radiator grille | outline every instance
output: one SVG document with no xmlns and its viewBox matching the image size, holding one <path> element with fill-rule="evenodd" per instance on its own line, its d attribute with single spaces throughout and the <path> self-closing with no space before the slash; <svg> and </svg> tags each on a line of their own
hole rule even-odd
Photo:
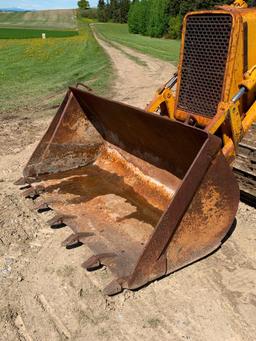
<svg viewBox="0 0 256 341">
<path fill-rule="evenodd" d="M 180 89 L 178 103 L 178 108 L 188 112 L 212 118 L 216 114 L 218 105 L 221 99 L 224 77 L 228 54 L 232 25 L 232 16 L 224 14 L 202 14 L 198 15 L 192 15 L 187 18 L 186 30 L 184 48 L 184 54 L 182 67 Z"/>
</svg>

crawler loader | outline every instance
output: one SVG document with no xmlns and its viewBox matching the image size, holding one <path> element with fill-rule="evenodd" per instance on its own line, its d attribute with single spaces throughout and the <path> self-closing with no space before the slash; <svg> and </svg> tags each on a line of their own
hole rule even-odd
<svg viewBox="0 0 256 341">
<path fill-rule="evenodd" d="M 55 213 L 49 223 L 54 228 L 68 226 L 73 232 L 62 244 L 69 249 L 85 243 L 93 254 L 81 264 L 86 270 L 94 270 L 106 265 L 113 277 L 103 290 L 109 296 L 126 289 L 136 289 L 186 266 L 210 254 L 221 246 L 232 228 L 239 202 L 239 187 L 232 170 L 232 163 L 236 157 L 239 144 L 256 119 L 256 10 L 248 7 L 242 0 L 230 5 L 221 6 L 213 10 L 188 13 L 184 19 L 179 65 L 177 74 L 160 89 L 145 111 L 141 109 L 98 96 L 91 91 L 71 86 L 50 126 L 25 167 L 22 178 L 16 183 L 22 186 L 24 197 L 33 199 L 37 210 L 51 209 Z"/>
</svg>

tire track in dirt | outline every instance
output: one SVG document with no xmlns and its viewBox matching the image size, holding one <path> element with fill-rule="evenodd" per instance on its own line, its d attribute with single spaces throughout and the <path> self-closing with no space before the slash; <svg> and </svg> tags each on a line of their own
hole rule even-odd
<svg viewBox="0 0 256 341">
<path fill-rule="evenodd" d="M 159 88 L 164 83 L 168 81 L 176 70 L 176 67 L 170 63 L 162 61 L 140 53 L 122 45 L 115 43 L 109 43 L 105 40 L 101 39 L 99 35 L 97 34 L 93 25 L 91 25 L 95 37 L 98 42 L 107 53 L 111 59 L 115 74 L 114 84 L 112 86 L 112 93 L 113 99 L 132 105 L 144 108 L 150 101 L 153 97 L 157 88 Z M 129 55 L 135 58 L 133 61 L 129 56 Z"/>
</svg>

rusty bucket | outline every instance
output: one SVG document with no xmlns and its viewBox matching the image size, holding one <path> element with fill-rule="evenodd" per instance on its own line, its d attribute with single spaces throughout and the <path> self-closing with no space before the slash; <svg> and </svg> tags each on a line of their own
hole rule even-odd
<svg viewBox="0 0 256 341">
<path fill-rule="evenodd" d="M 70 88 L 48 130 L 36 149 L 24 170 L 24 179 L 18 183 L 28 185 L 23 195 L 34 199 L 40 197 L 38 208 L 48 207 L 56 212 L 56 216 L 49 222 L 53 227 L 60 224 L 69 226 L 74 232 L 62 243 L 68 247 L 85 244 L 91 249 L 94 255 L 82 264 L 85 269 L 93 270 L 103 265 L 108 266 L 113 276 L 113 281 L 104 289 L 106 294 L 113 295 L 125 288 L 135 289 L 187 265 L 207 255 L 219 247 L 234 221 L 239 201 L 239 189 L 231 170 L 221 151 L 221 139 L 202 130 L 149 113 L 139 109 L 100 97 L 88 91 Z"/>
</svg>

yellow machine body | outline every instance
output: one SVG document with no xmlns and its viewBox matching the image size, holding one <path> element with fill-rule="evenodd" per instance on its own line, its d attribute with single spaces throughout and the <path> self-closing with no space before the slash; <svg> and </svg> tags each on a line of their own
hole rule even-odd
<svg viewBox="0 0 256 341">
<path fill-rule="evenodd" d="M 244 1 L 231 6 L 220 6 L 217 10 L 195 12 L 187 14 L 184 20 L 176 93 L 164 86 L 156 95 L 151 103 L 145 109 L 154 113 L 159 106 L 165 107 L 163 114 L 167 111 L 170 119 L 185 122 L 202 128 L 222 138 L 224 155 L 230 162 L 234 160 L 238 144 L 256 119 L 256 107 L 255 103 L 256 83 L 256 9 L 246 7 Z M 211 25 L 212 18 L 225 18 L 229 17 L 228 24 L 219 24 L 219 30 L 229 30 L 229 35 L 218 33 L 216 28 L 215 38 L 213 30 L 209 30 L 209 35 L 200 36 L 207 25 Z M 222 82 L 216 85 L 212 80 L 220 70 L 218 69 L 221 51 L 225 48 L 224 43 L 227 47 L 226 56 L 224 63 Z M 216 92 L 219 92 L 218 104 L 215 111 L 207 115 L 207 105 Z M 194 53 L 198 57 L 195 64 L 194 60 L 190 61 L 190 66 L 185 58 L 187 54 L 192 53 L 193 48 L 201 50 L 204 54 Z M 189 96 L 195 101 L 195 95 L 204 107 L 204 113 L 195 111 L 196 105 L 190 105 Z M 242 87 L 246 88 L 245 93 L 234 103 L 233 99 Z M 183 102 L 187 101 L 189 105 L 179 105 L 179 99 L 182 95 L 186 97 Z M 205 74 L 197 76 L 202 64 L 206 64 L 202 69 Z M 187 89 L 185 96 L 182 92 L 185 81 Z M 194 18 L 198 18 L 198 24 L 191 24 Z M 213 55 L 211 47 L 215 42 L 215 50 Z M 191 43 L 189 45 L 190 34 L 194 35 Z M 199 86 L 201 91 L 197 93 L 194 89 Z M 201 24 L 201 29 L 197 26 Z"/>
</svg>

